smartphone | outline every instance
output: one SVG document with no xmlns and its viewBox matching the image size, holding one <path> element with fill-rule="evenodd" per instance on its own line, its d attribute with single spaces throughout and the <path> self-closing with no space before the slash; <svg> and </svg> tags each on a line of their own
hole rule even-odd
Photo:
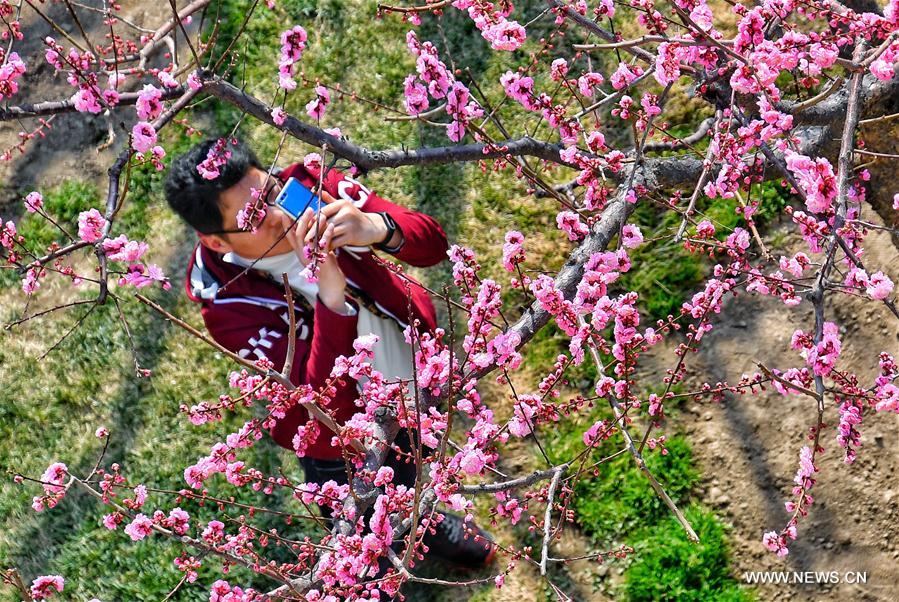
<svg viewBox="0 0 899 602">
<path fill-rule="evenodd" d="M 311 192 L 312 191 L 295 178 L 292 177 L 288 179 L 275 201 L 277 205 L 294 218 L 300 217 L 307 208 L 311 207 L 313 211 L 317 212 L 323 204 L 319 197 Z"/>
</svg>

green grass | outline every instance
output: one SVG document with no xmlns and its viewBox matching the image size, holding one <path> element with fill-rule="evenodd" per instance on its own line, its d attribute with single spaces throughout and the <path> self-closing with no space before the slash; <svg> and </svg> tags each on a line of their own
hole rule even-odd
<svg viewBox="0 0 899 602">
<path fill-rule="evenodd" d="M 631 540 L 635 549 L 635 559 L 625 573 L 624 593 L 627 601 L 659 601 L 704 602 L 710 600 L 726 602 L 744 602 L 752 599 L 752 593 L 731 577 L 725 528 L 711 511 L 693 503 L 684 509 L 685 515 L 701 541 L 697 544 L 689 541 L 681 526 L 672 515 L 637 532 Z"/>
<path fill-rule="evenodd" d="M 618 593 L 633 601 L 656 600 L 696 601 L 713 600 L 750 600 L 751 592 L 738 584 L 731 574 L 725 527 L 712 511 L 691 499 L 692 492 L 699 483 L 699 474 L 693 463 L 690 445 L 682 435 L 676 433 L 666 441 L 667 455 L 646 448 L 644 455 L 647 467 L 676 504 L 681 508 L 700 539 L 699 545 L 689 541 L 683 528 L 651 486 L 630 455 L 626 454 L 600 465 L 594 473 L 589 468 L 576 483 L 572 507 L 579 527 L 592 538 L 596 549 L 606 550 L 625 545 L 634 548 L 634 553 L 624 561 L 624 580 Z M 554 463 L 569 460 L 583 449 L 582 434 L 594 420 L 606 414 L 597 407 L 591 414 L 561 425 L 544 433 L 543 443 Z M 585 466 L 620 449 L 620 437 L 615 435 L 592 451 Z"/>
</svg>

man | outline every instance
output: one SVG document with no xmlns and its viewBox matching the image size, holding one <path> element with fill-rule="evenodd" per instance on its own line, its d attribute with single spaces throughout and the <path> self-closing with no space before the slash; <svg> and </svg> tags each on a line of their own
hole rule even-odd
<svg viewBox="0 0 899 602">
<path fill-rule="evenodd" d="M 280 368 L 288 351 L 289 315 L 281 275 L 287 272 L 294 293 L 297 340 L 290 378 L 294 384 L 323 387 L 338 356 L 353 354 L 352 342 L 359 336 L 372 333 L 379 336 L 372 365 L 389 379 L 412 377 L 411 352 L 401 332 L 414 319 L 425 329 L 432 330 L 437 326 L 433 304 L 422 286 L 407 282 L 375 261 L 369 248 L 374 247 L 412 265 L 426 268 L 446 259 L 447 239 L 440 225 L 430 217 L 391 203 L 334 169 L 325 171 L 320 197 L 325 201 L 318 223 L 311 209 L 295 220 L 271 204 L 285 181 L 292 176 L 311 189 L 319 186 L 321 166 L 293 164 L 270 178 L 250 148 L 238 141 L 224 143 L 209 138 L 173 161 L 164 186 L 169 206 L 198 232 L 199 242 L 188 267 L 186 287 L 190 298 L 201 305 L 202 317 L 211 336 L 225 347 L 249 359 L 267 358 Z M 430 553 L 470 568 L 490 564 L 495 550 L 486 533 L 475 527 L 476 537 L 467 533 L 460 517 L 445 515 L 435 534 L 424 537 Z M 301 462 L 308 481 L 322 483 L 331 479 L 342 485 L 348 480 L 340 448 L 331 445 L 332 432 L 321 424 L 317 438 L 307 443 Z M 302 407 L 294 406 L 270 431 L 278 445 L 294 451 L 294 438 L 310 418 Z M 329 407 L 339 425 L 356 413 L 357 384 L 350 379 L 338 389 Z M 320 263 L 316 283 L 312 283 L 301 273 L 308 262 L 302 248 L 319 236 L 324 258 Z M 395 470 L 395 483 L 414 485 L 415 467 L 393 452 L 387 462 Z M 253 231 L 238 227 L 238 215 L 250 201 L 257 210 Z M 395 443 L 408 454 L 411 445 L 404 432 Z M 215 170 L 218 177 L 206 179 Z"/>
</svg>

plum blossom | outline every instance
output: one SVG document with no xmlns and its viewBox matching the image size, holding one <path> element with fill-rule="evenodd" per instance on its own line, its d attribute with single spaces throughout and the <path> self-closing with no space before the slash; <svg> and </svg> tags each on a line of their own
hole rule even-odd
<svg viewBox="0 0 899 602">
<path fill-rule="evenodd" d="M 30 590 L 31 597 L 35 600 L 44 600 L 49 598 L 57 593 L 61 593 L 64 588 L 64 577 L 57 575 L 48 575 L 46 576 L 40 576 L 33 580 Z"/>
<path fill-rule="evenodd" d="M 207 153 L 206 159 L 197 165 L 197 170 L 204 179 L 211 180 L 218 178 L 220 174 L 219 168 L 225 164 L 231 155 L 231 151 L 226 148 L 228 141 L 223 138 L 219 138 L 214 144 Z"/>
<path fill-rule="evenodd" d="M 893 291 L 894 284 L 883 272 L 879 271 L 870 276 L 867 283 L 866 291 L 873 299 L 882 300 L 887 299 Z"/>
<path fill-rule="evenodd" d="M 483 37 L 491 43 L 491 47 L 495 50 L 513 51 L 519 48 L 523 43 L 526 37 L 526 32 L 523 26 L 514 21 L 509 21 L 504 19 L 503 21 L 481 31 Z"/>
<path fill-rule="evenodd" d="M 17 79 L 26 72 L 26 65 L 16 52 L 10 52 L 5 61 L 0 68 L 0 100 L 11 97 L 18 92 L 18 84 Z"/>
<path fill-rule="evenodd" d="M 43 270 L 31 266 L 27 271 L 22 283 L 22 290 L 27 295 L 33 294 L 40 286 L 39 277 L 43 274 Z"/>
<path fill-rule="evenodd" d="M 135 124 L 132 129 L 132 148 L 139 153 L 145 153 L 150 150 L 157 143 L 157 133 L 151 124 L 144 121 L 140 121 Z"/>
<path fill-rule="evenodd" d="M 271 114 L 272 119 L 275 124 L 279 126 L 283 126 L 286 120 L 287 114 L 281 106 L 272 109 Z"/>
<path fill-rule="evenodd" d="M 123 234 L 114 239 L 107 239 L 103 241 L 102 246 L 109 260 L 113 261 L 130 262 L 138 262 L 148 249 L 148 244 L 140 241 L 131 241 Z"/>
<path fill-rule="evenodd" d="M 306 47 L 307 35 L 305 29 L 298 25 L 282 33 L 280 38 L 281 44 L 279 66 L 279 86 L 283 89 L 290 91 L 295 89 L 297 84 L 293 77 L 293 67 L 301 58 Z"/>
<path fill-rule="evenodd" d="M 148 286 L 156 282 L 161 283 L 163 290 L 169 290 L 171 285 L 161 269 L 155 264 L 145 265 L 141 263 L 135 263 L 128 266 L 127 272 L 119 279 L 118 283 L 120 286 L 129 285 L 141 288 Z"/>
<path fill-rule="evenodd" d="M 188 86 L 191 90 L 199 90 L 203 85 L 202 80 L 198 74 L 197 71 L 193 71 L 187 78 L 187 82 Z"/>
<path fill-rule="evenodd" d="M 567 62 L 564 58 L 558 58 L 552 62 L 550 69 L 550 76 L 553 81 L 562 81 L 565 77 L 569 70 L 569 66 Z"/>
<path fill-rule="evenodd" d="M 622 62 L 610 77 L 610 82 L 615 90 L 620 90 L 628 86 L 639 77 L 643 73 L 642 68 L 637 65 L 632 65 L 630 66 Z"/>
<path fill-rule="evenodd" d="M 409 74 L 404 81 L 404 94 L 405 98 L 404 103 L 406 110 L 409 115 L 417 115 L 427 110 L 429 105 L 426 87 L 417 81 L 415 75 Z"/>
<path fill-rule="evenodd" d="M 78 219 L 78 236 L 86 242 L 91 243 L 96 242 L 102 238 L 104 229 L 107 225 L 107 221 L 96 208 L 91 209 L 80 213 Z"/>
<path fill-rule="evenodd" d="M 152 533 L 153 529 L 153 522 L 150 518 L 140 512 L 135 517 L 130 524 L 124 528 L 124 532 L 131 537 L 132 541 L 140 541 Z"/>
<path fill-rule="evenodd" d="M 622 229 L 621 237 L 622 245 L 627 248 L 634 248 L 642 244 L 644 239 L 641 231 L 638 226 L 631 224 L 626 224 Z"/>
<path fill-rule="evenodd" d="M 807 208 L 814 213 L 821 213 L 829 209 L 836 196 L 836 178 L 830 163 L 825 157 L 819 157 L 813 160 L 808 157 L 794 152 L 788 149 L 784 154 L 786 160 L 787 168 L 796 176 L 798 183 L 804 194 Z"/>
<path fill-rule="evenodd" d="M 506 233 L 505 238 L 505 242 L 503 246 L 503 253 L 502 264 L 507 271 L 512 272 L 516 271 L 516 266 L 525 261 L 525 255 L 522 247 L 524 242 L 524 237 L 520 232 L 512 230 Z"/>
<path fill-rule="evenodd" d="M 24 202 L 26 209 L 29 213 L 34 213 L 38 211 L 42 208 L 43 204 L 43 198 L 40 192 L 32 191 L 26 197 Z"/>
<path fill-rule="evenodd" d="M 160 115 L 163 109 L 162 98 L 162 91 L 151 84 L 145 84 L 139 94 L 135 105 L 138 116 L 141 121 L 147 121 L 155 119 Z"/>
<path fill-rule="evenodd" d="M 589 98 L 592 98 L 593 94 L 593 89 L 603 83 L 604 79 L 601 74 L 593 72 L 588 72 L 579 77 L 577 81 L 578 89 L 580 93 Z"/>
<path fill-rule="evenodd" d="M 305 105 L 307 114 L 313 119 L 320 120 L 323 116 L 326 108 L 330 102 L 330 92 L 323 86 L 319 85 L 314 88 L 317 97 Z"/>
<path fill-rule="evenodd" d="M 583 239 L 589 232 L 589 227 L 580 221 L 580 217 L 576 213 L 569 211 L 562 211 L 557 214 L 557 226 L 566 233 L 570 241 L 577 241 Z"/>
</svg>

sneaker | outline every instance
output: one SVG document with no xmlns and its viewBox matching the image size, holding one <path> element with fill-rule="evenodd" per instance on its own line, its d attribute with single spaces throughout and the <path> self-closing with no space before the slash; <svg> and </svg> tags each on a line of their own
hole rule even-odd
<svg viewBox="0 0 899 602">
<path fill-rule="evenodd" d="M 496 554 L 496 547 L 488 534 L 474 524 L 466 525 L 462 518 L 452 514 L 443 514 L 443 519 L 436 527 L 436 533 L 432 534 L 428 531 L 423 538 L 423 542 L 428 548 L 427 556 L 431 556 L 449 561 L 460 566 L 474 569 L 486 567 L 492 563 Z"/>
</svg>

